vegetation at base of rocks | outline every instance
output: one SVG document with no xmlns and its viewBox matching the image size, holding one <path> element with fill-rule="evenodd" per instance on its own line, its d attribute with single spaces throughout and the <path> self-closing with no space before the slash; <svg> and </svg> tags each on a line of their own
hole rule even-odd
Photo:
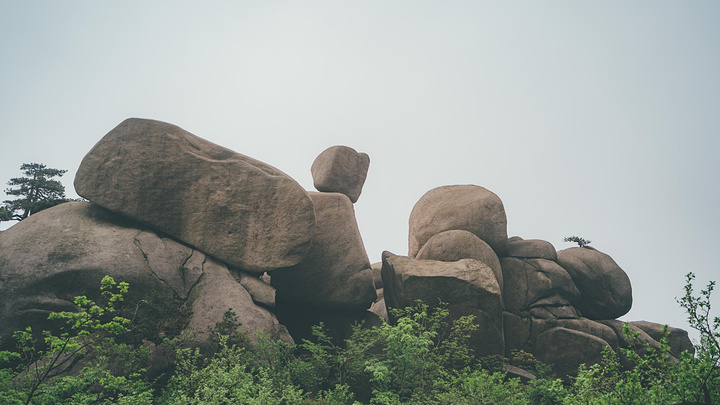
<svg viewBox="0 0 720 405">
<path fill-rule="evenodd" d="M 25 163 L 19 168 L 25 176 L 10 179 L 7 184 L 12 187 L 5 190 L 6 195 L 19 197 L 14 200 L 5 200 L 0 208 L 0 221 L 6 221 L 15 220 L 20 221 L 44 209 L 69 201 L 65 195 L 65 187 L 54 177 L 61 177 L 68 170 L 53 169 L 39 163 Z"/>
<path fill-rule="evenodd" d="M 592 242 L 590 241 L 578 236 L 571 236 L 563 238 L 564 242 L 573 242 L 577 243 L 579 247 L 584 247 L 590 244 Z"/>
<path fill-rule="evenodd" d="M 321 324 L 313 327 L 313 338 L 293 345 L 258 334 L 252 341 L 238 330 L 237 318 L 231 310 L 210 332 L 217 349 L 204 352 L 181 334 L 159 343 L 174 351 L 174 365 L 160 377 L 147 371 L 148 345 L 123 343 L 136 340 L 123 336 L 143 330 L 116 313 L 128 286 L 108 278 L 103 280 L 103 299 L 99 304 L 78 299 L 79 312 L 53 314 L 53 318 L 66 322 L 70 329 L 56 334 L 45 332 L 45 346 L 36 345 L 28 331 L 17 332 L 18 350 L 0 352 L 0 403 L 72 404 L 101 403 L 140 404 L 564 404 L 720 404 L 720 380 L 719 365 L 720 319 L 710 316 L 710 296 L 714 286 L 713 282 L 696 297 L 692 285 L 695 276 L 689 273 L 684 297 L 678 301 L 688 313 L 691 325 L 701 333 L 701 339 L 694 356 L 686 352 L 676 361 L 671 358 L 666 334 L 657 348 L 641 343 L 638 335 L 626 326 L 625 331 L 628 344 L 619 354 L 607 349 L 600 364 L 580 367 L 576 376 L 567 382 L 552 376 L 549 366 L 541 364 L 529 352 L 515 351 L 509 360 L 496 356 L 477 359 L 468 345 L 471 334 L 478 326 L 472 316 L 451 319 L 446 306 L 432 308 L 422 302 L 394 313 L 395 324 L 384 323 L 371 328 L 356 325 L 350 338 L 341 345 L 335 344 Z M 45 372 L 69 353 L 85 353 L 84 366 L 74 374 L 54 377 Z M 537 378 L 524 382 L 503 372 L 508 363 L 536 374 Z"/>
</svg>

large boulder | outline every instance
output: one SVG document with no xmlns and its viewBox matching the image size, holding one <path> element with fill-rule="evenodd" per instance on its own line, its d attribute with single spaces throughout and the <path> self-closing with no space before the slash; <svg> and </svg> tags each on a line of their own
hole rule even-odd
<svg viewBox="0 0 720 405">
<path fill-rule="evenodd" d="M 315 188 L 319 191 L 324 192 L 335 192 L 345 194 L 354 204 L 358 200 L 368 173 L 370 159 L 368 155 L 364 153 L 359 153 L 350 147 L 344 146 L 332 146 L 324 151 L 316 158 L 311 167 L 311 172 Z"/>
<path fill-rule="evenodd" d="M 294 266 L 273 271 L 271 275 L 271 285 L 277 289 L 277 300 L 290 301 L 314 306 L 341 309 L 367 309 L 376 300 L 376 294 L 371 267 L 357 224 L 352 203 L 345 194 L 310 192 L 315 207 L 316 219 L 316 235 L 306 259 Z"/>
<path fill-rule="evenodd" d="M 464 259 L 473 259 L 481 261 L 490 267 L 495 275 L 502 291 L 503 285 L 502 270 L 498 257 L 489 245 L 474 234 L 470 232 L 462 230 L 450 230 L 439 233 L 433 236 L 425 243 L 416 256 L 417 259 L 452 262 Z"/>
<path fill-rule="evenodd" d="M 207 285 L 228 270 L 201 252 L 158 234 L 138 223 L 88 202 L 69 202 L 48 209 L 33 215 L 0 234 L 0 346 L 6 347 L 10 344 L 12 332 L 30 326 L 37 331 L 51 328 L 46 318 L 50 312 L 75 310 L 74 297 L 84 295 L 92 299 L 98 299 L 100 280 L 108 274 L 118 282 L 129 282 L 131 292 L 124 302 L 132 304 L 152 296 L 171 297 L 178 301 L 194 303 L 194 325 L 190 330 L 201 333 L 207 331 L 205 327 L 221 320 L 217 313 L 203 312 L 200 303 L 210 301 L 219 307 L 218 312 L 233 308 L 243 321 L 242 329 L 249 333 L 261 330 L 269 334 L 287 339 L 273 315 L 256 307 L 251 300 L 240 301 L 237 296 L 248 295 L 229 273 L 225 279 L 199 291 L 198 285 Z M 238 289 L 230 304 L 219 299 L 226 295 L 221 291 L 228 288 Z"/>
<path fill-rule="evenodd" d="M 501 260 L 504 281 L 503 298 L 505 310 L 518 314 L 530 315 L 540 318 L 574 318 L 580 316 L 571 304 L 580 294 L 569 274 L 555 262 L 547 259 L 523 259 L 512 257 L 506 257 Z"/>
<path fill-rule="evenodd" d="M 436 306 L 441 301 L 447 304 L 451 319 L 466 315 L 473 315 L 481 327 L 471 338 L 471 344 L 478 355 L 504 354 L 504 346 L 502 310 L 502 297 L 499 285 L 491 268 L 482 262 L 472 259 L 465 259 L 454 262 L 447 262 L 424 260 L 395 255 L 389 252 L 384 252 L 382 274 L 384 289 L 385 303 L 388 309 L 394 308 L 400 309 L 415 305 L 416 300 L 421 300 L 430 306 Z M 391 315 L 390 320 L 395 321 Z"/>
<path fill-rule="evenodd" d="M 103 207 L 150 226 L 225 262 L 232 266 L 259 273 L 299 263 L 307 255 L 314 233 L 314 214 L 312 201 L 297 182 L 276 168 L 207 141 L 171 124 L 151 120 L 132 118 L 124 121 L 102 138 L 83 159 L 75 178 L 75 188 L 78 194 Z"/>
<path fill-rule="evenodd" d="M 507 218 L 502 202 L 499 197 L 490 191 L 482 187 L 474 185 L 454 185 L 439 187 L 431 190 L 421 197 L 412 210 L 409 221 L 409 256 L 415 257 L 423 246 L 431 237 L 444 231 L 457 229 L 471 232 L 490 245 L 498 256 L 505 256 L 507 240 Z"/>
<path fill-rule="evenodd" d="M 583 316 L 592 319 L 614 319 L 623 316 L 632 308 L 632 288 L 629 278 L 623 269 L 608 255 L 589 247 L 574 247 L 558 252 L 558 262 L 571 276 L 580 293 L 579 298 L 571 302 L 581 312 Z"/>
</svg>

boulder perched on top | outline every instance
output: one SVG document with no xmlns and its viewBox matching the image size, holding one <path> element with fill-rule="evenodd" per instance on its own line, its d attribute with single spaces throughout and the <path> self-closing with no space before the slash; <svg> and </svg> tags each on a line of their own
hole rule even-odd
<svg viewBox="0 0 720 405">
<path fill-rule="evenodd" d="M 193 317 L 186 330 L 199 333 L 201 340 L 207 327 L 221 320 L 224 312 L 231 307 L 239 316 L 242 322 L 241 329 L 249 334 L 260 331 L 290 341 L 289 335 L 270 312 L 256 306 L 241 284 L 234 280 L 225 266 L 211 259 L 201 252 L 188 247 L 169 238 L 160 236 L 145 226 L 88 202 L 68 202 L 37 213 L 0 234 L 0 347 L 7 344 L 13 331 L 31 326 L 38 331 L 51 328 L 47 319 L 49 312 L 77 310 L 72 303 L 74 297 L 83 295 L 95 300 L 99 295 L 100 280 L 108 274 L 118 282 L 129 282 L 130 292 L 125 301 L 134 305 L 150 296 L 173 297 L 193 308 Z M 226 293 L 226 289 L 233 289 L 232 294 Z"/>
<path fill-rule="evenodd" d="M 431 306 L 436 306 L 441 301 L 447 304 L 451 319 L 466 315 L 473 315 L 481 327 L 471 337 L 471 344 L 478 355 L 504 354 L 504 345 L 502 312 L 503 308 L 501 291 L 496 278 L 491 268 L 482 262 L 472 259 L 465 259 L 454 262 L 446 262 L 418 259 L 396 255 L 384 251 L 382 273 L 384 289 L 385 303 L 388 309 L 394 308 L 400 309 L 415 305 L 416 300 L 421 300 Z M 390 316 L 391 321 L 395 320 Z"/>
<path fill-rule="evenodd" d="M 608 255 L 589 247 L 574 247 L 558 252 L 558 262 L 571 276 L 580 293 L 579 298 L 571 303 L 581 312 L 583 316 L 592 319 L 614 319 L 626 314 L 632 307 L 632 290 L 630 281 L 624 270 Z"/>
<path fill-rule="evenodd" d="M 315 220 L 312 201 L 297 182 L 276 168 L 207 141 L 171 124 L 151 120 L 132 118 L 124 121 L 102 138 L 83 159 L 75 179 L 75 188 L 78 194 L 105 208 L 150 226 L 223 261 L 234 267 L 260 273 L 297 264 L 307 255 L 314 233 Z"/>
<path fill-rule="evenodd" d="M 495 275 L 499 285 L 502 291 L 503 285 L 503 281 L 502 272 L 499 259 L 491 247 L 485 242 L 472 233 L 464 230 L 450 230 L 442 232 L 431 237 L 423 246 L 417 254 L 416 259 L 452 262 L 464 259 L 473 259 L 481 261 L 490 267 Z"/>
<path fill-rule="evenodd" d="M 415 257 L 423 246 L 431 237 L 444 231 L 453 230 L 465 230 L 474 234 L 491 246 L 497 255 L 501 257 L 506 255 L 507 233 L 507 220 L 503 204 L 499 197 L 490 191 L 482 187 L 474 185 L 454 185 L 439 187 L 431 190 L 421 197 L 412 210 L 409 221 L 409 256 Z"/>
<path fill-rule="evenodd" d="M 370 160 L 369 156 L 364 153 L 359 153 L 350 147 L 344 146 L 332 146 L 324 151 L 316 158 L 311 167 L 311 172 L 315 188 L 319 191 L 324 192 L 335 192 L 345 194 L 353 203 L 357 202 L 362 190 L 368 172 Z"/>
<path fill-rule="evenodd" d="M 376 294 L 371 267 L 357 224 L 352 203 L 345 194 L 310 192 L 315 207 L 316 223 L 316 234 L 307 257 L 300 263 L 294 266 L 273 271 L 271 275 L 271 285 L 277 289 L 277 300 L 289 301 L 326 308 L 345 309 L 368 309 L 376 299 Z"/>
</svg>

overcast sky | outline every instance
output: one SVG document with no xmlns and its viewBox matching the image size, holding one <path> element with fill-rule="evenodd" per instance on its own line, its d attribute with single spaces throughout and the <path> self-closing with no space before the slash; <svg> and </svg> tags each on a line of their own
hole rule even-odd
<svg viewBox="0 0 720 405">
<path fill-rule="evenodd" d="M 372 162 L 363 193 L 354 208 L 371 262 L 379 261 L 382 250 L 407 255 L 408 217 L 416 200 L 435 186 L 476 183 L 500 195 L 507 213 L 509 235 L 549 240 L 558 250 L 572 246 L 561 239 L 578 234 L 612 257 L 627 272 L 633 284 L 634 306 L 624 320 L 648 320 L 687 328 L 684 314 L 674 300 L 683 294 L 684 273 L 698 273 L 698 287 L 720 278 L 716 257 L 720 219 L 719 153 L 720 105 L 720 2 L 708 1 L 560 2 L 402 1 L 204 2 L 176 1 L 0 1 L 0 182 L 19 176 L 21 163 L 38 162 L 69 171 L 62 179 L 69 197 L 77 197 L 71 183 L 82 158 L 101 137 L 127 117 L 151 118 L 173 123 L 203 138 L 276 166 L 311 191 L 310 166 L 317 155 L 329 146 L 341 144 L 369 154 Z M 716 298 L 715 314 L 720 314 L 720 299 Z"/>
</svg>

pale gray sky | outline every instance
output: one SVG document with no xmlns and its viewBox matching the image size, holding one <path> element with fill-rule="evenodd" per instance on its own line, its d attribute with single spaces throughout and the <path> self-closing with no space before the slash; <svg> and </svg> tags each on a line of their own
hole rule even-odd
<svg viewBox="0 0 720 405">
<path fill-rule="evenodd" d="M 624 2 L 557 1 L 538 2 L 322 1 L 253 2 L 185 1 L 0 1 L 0 182 L 18 176 L 21 163 L 38 162 L 69 171 L 62 180 L 73 197 L 72 180 L 83 156 L 106 133 L 128 116 L 168 121 L 209 140 L 278 167 L 311 190 L 310 166 L 317 155 L 328 146 L 344 144 L 371 155 L 371 167 L 363 193 L 356 205 L 358 221 L 371 261 L 379 261 L 382 250 L 407 254 L 407 221 L 414 203 L 428 190 L 446 184 L 477 184 L 496 192 L 505 203 L 510 235 L 549 240 L 558 249 L 572 246 L 561 238 L 576 234 L 592 240 L 594 247 L 611 255 L 628 272 L 634 288 L 634 307 L 624 320 L 646 320 L 688 327 L 674 297 L 681 296 L 685 272 L 696 271 L 701 284 L 720 277 L 714 258 L 720 222 L 719 149 L 720 103 L 720 3 L 712 1 L 646 1 Z"/>
</svg>

